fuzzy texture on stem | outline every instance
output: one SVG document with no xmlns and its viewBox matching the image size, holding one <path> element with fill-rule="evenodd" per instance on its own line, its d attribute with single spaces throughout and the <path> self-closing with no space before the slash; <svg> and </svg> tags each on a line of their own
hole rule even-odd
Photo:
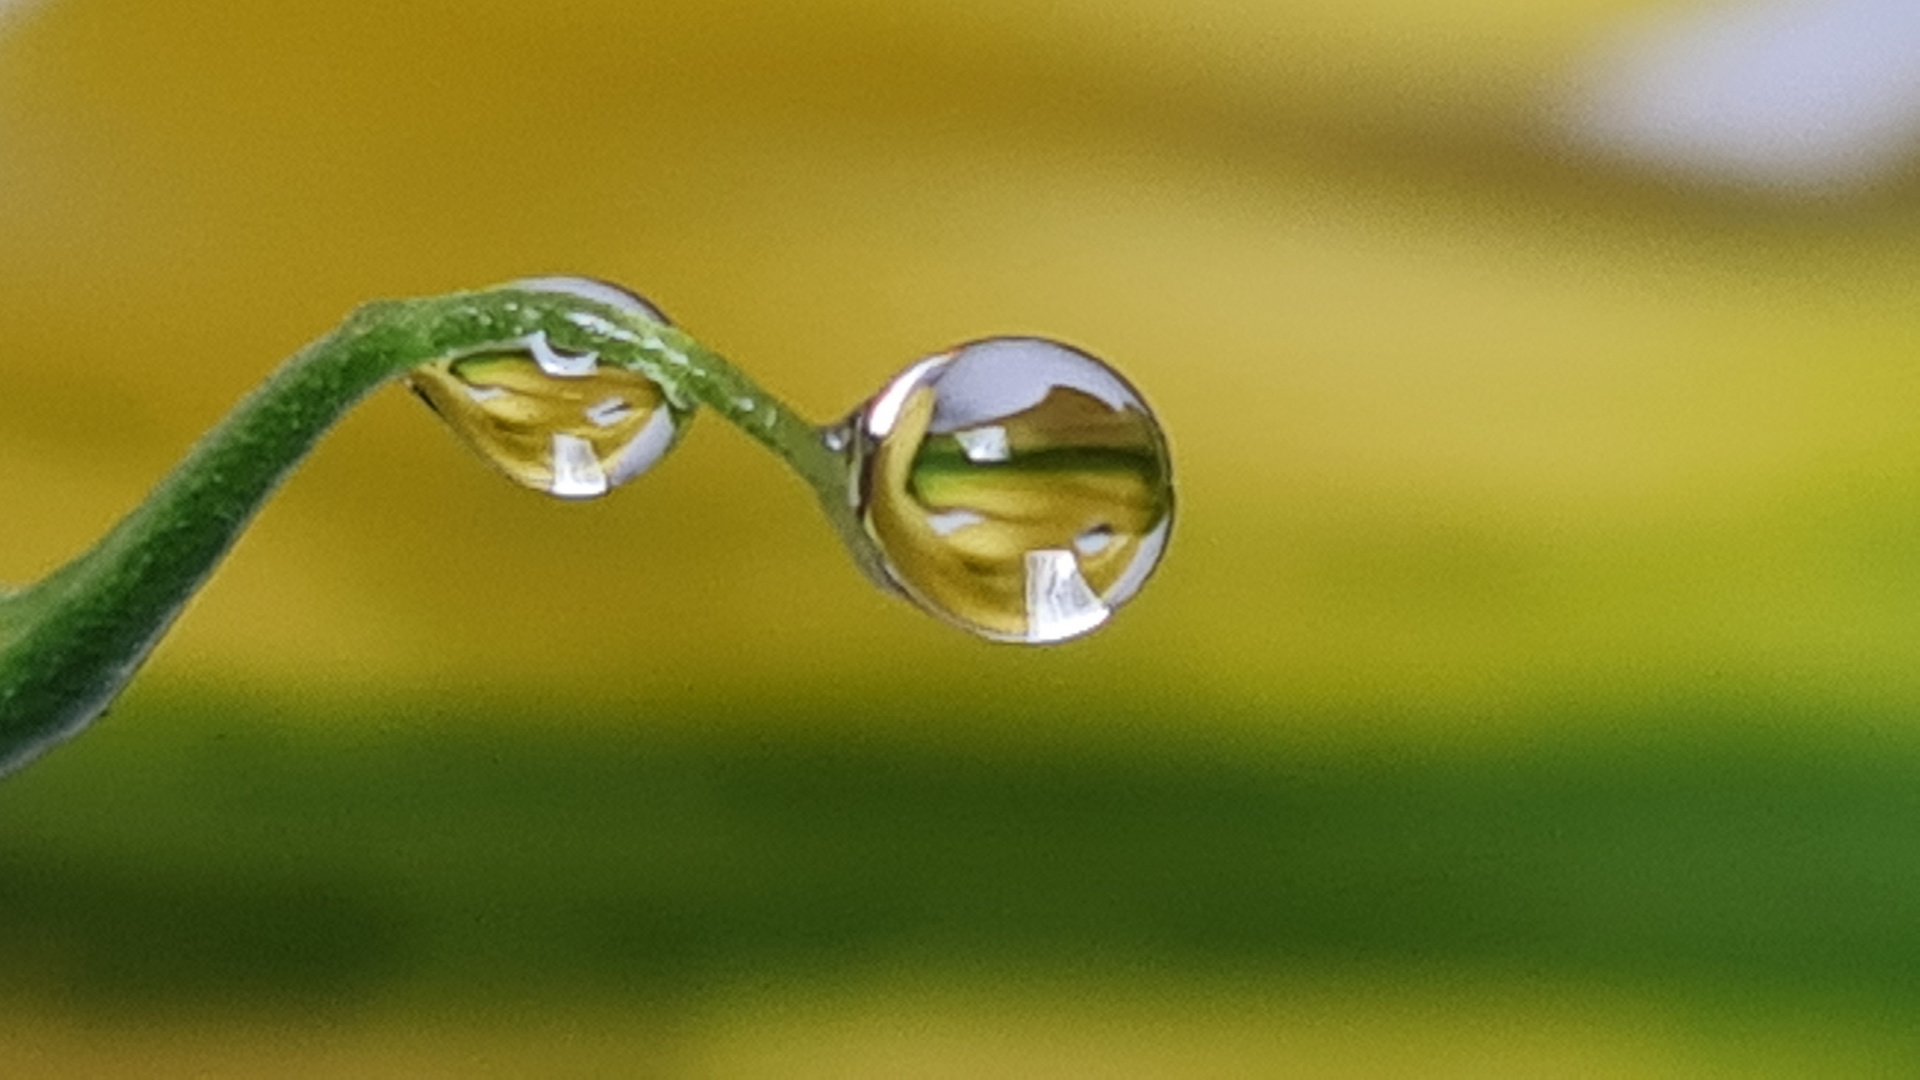
<svg viewBox="0 0 1920 1080">
<path fill-rule="evenodd" d="M 849 477 L 841 457 L 825 445 L 818 430 L 718 356 L 678 330 L 578 295 L 508 288 L 422 299 L 372 302 L 358 309 L 334 331 L 304 348 L 236 406 L 147 497 L 94 547 L 42 580 L 11 593 L 0 590 L 0 773 L 11 771 L 84 728 L 112 702 L 270 495 L 333 423 L 374 389 L 422 364 L 474 351 L 510 346 L 543 332 L 553 346 L 647 374 L 679 405 L 707 405 L 776 453 L 814 488 L 827 515 L 870 575 L 877 569 L 848 496 Z"/>
</svg>

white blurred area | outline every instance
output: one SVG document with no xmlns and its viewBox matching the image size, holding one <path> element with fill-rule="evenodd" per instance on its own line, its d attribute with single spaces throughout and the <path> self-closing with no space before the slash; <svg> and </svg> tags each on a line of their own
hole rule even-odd
<svg viewBox="0 0 1920 1080">
<path fill-rule="evenodd" d="M 1920 0 L 1722 0 L 1645 13 L 1588 54 L 1560 115 L 1568 138 L 1585 150 L 1696 180 L 1811 195 L 1841 195 L 1860 190 L 1902 169 L 1920 146 Z"/>
</svg>

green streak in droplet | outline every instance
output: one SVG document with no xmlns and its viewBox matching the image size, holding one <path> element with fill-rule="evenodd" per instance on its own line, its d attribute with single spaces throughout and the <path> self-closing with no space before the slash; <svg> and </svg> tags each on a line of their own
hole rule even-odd
<svg viewBox="0 0 1920 1080">
<path fill-rule="evenodd" d="M 504 348 L 539 331 L 560 348 L 590 352 L 653 377 L 676 401 L 708 405 L 774 451 L 811 485 L 842 536 L 860 536 L 847 499 L 847 475 L 812 427 L 718 356 L 683 333 L 620 310 L 564 293 L 500 289 L 425 299 L 371 302 L 285 363 L 200 441 L 144 501 L 92 548 L 41 581 L 0 598 L 0 772 L 15 768 L 87 725 L 108 706 L 274 490 L 339 417 L 374 389 L 422 364 L 490 348 Z"/>
<path fill-rule="evenodd" d="M 916 475 L 987 473 L 1045 474 L 1094 473 L 1133 474 L 1146 484 L 1160 484 L 1162 474 L 1159 459 L 1153 452 L 1122 448 L 1072 447 L 1020 452 L 1004 460 L 982 461 L 968 457 L 958 443 L 948 437 L 937 436 L 928 439 L 916 455 L 913 466 Z"/>
</svg>

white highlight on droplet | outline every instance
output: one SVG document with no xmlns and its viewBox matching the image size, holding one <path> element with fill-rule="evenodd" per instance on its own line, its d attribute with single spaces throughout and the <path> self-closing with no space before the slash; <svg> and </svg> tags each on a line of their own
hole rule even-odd
<svg viewBox="0 0 1920 1080">
<path fill-rule="evenodd" d="M 945 538 L 965 527 L 985 523 L 987 519 L 977 512 L 966 509 L 954 509 L 928 514 L 925 518 L 927 525 L 937 536 Z"/>
<path fill-rule="evenodd" d="M 461 388 L 468 398 L 477 403 L 484 403 L 508 396 L 510 392 L 503 387 L 473 384 L 461 381 Z"/>
<path fill-rule="evenodd" d="M 598 357 L 596 353 L 569 355 L 561 353 L 552 348 L 544 332 L 538 332 L 527 339 L 526 345 L 533 359 L 543 372 L 550 376 L 562 378 L 581 378 L 593 375 L 598 370 Z"/>
<path fill-rule="evenodd" d="M 1110 609 L 1093 592 L 1081 574 L 1076 557 L 1072 551 L 1044 549 L 1027 552 L 1025 559 L 1026 577 L 1027 641 L 1031 643 L 1055 642 L 1083 634 L 1099 626 L 1109 617 Z"/>
<path fill-rule="evenodd" d="M 598 461 L 591 443 L 576 436 L 556 433 L 551 437 L 553 480 L 550 490 L 553 495 L 566 498 L 587 498 L 605 494 L 611 486 L 608 478 Z"/>
<path fill-rule="evenodd" d="M 925 375 L 951 359 L 951 354 L 942 354 L 921 360 L 901 374 L 874 401 L 868 410 L 867 429 L 874 438 L 884 438 L 890 434 L 896 424 L 908 397 L 920 384 Z"/>
<path fill-rule="evenodd" d="M 642 340 L 638 335 L 617 326 L 610 321 L 593 314 L 581 312 L 573 312 L 566 315 L 567 320 L 589 331 L 602 336 L 637 344 Z"/>
<path fill-rule="evenodd" d="M 1107 549 L 1116 539 L 1114 532 L 1109 526 L 1101 525 L 1082 532 L 1073 541 L 1075 548 L 1081 555 L 1091 557 Z"/>
<path fill-rule="evenodd" d="M 968 460 L 975 463 L 996 463 L 1008 461 L 1011 455 L 1007 431 L 1003 426 L 991 425 L 955 432 L 954 436 Z"/>
<path fill-rule="evenodd" d="M 1834 189 L 1864 184 L 1900 166 L 1920 147 L 1920 4 L 1912 0 L 1725 0 L 1676 13 L 1662 10 L 1596 49 L 1578 76 L 1559 117 L 1572 141 L 1607 154 L 1707 179 L 1792 190 Z"/>
</svg>

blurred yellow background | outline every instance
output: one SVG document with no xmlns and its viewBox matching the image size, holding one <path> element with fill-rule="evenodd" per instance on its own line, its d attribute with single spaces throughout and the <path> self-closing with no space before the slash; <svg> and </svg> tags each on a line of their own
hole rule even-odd
<svg viewBox="0 0 1920 1080">
<path fill-rule="evenodd" d="M 297 740 L 460 723 L 682 739 L 712 730 L 939 743 L 951 755 L 1051 743 L 1282 762 L 1296 750 L 1419 761 L 1431 748 L 1498 759 L 1534 739 L 1587 731 L 1602 756 L 1675 721 L 1667 702 L 1706 703 L 1723 727 L 1819 741 L 1838 729 L 1911 752 L 1920 687 L 1920 554 L 1909 541 L 1920 480 L 1913 285 L 1920 262 L 1920 189 L 1905 172 L 1838 196 L 1698 184 L 1581 151 L 1555 119 L 1585 56 L 1623 24 L 1682 5 L 1612 0 L 1225 0 L 938 4 L 907 0 L 242 4 L 203 0 L 50 0 L 0 9 L 0 578 L 31 580 L 100 535 L 268 368 L 367 298 L 434 293 L 557 272 L 627 284 L 809 415 L 835 419 L 916 358 L 985 333 L 1043 333 L 1103 355 L 1143 389 L 1170 431 L 1181 505 L 1167 562 L 1133 605 L 1089 641 L 1045 651 L 981 645 L 864 585 L 799 483 L 711 416 L 654 472 L 600 504 L 565 505 L 520 491 L 475 460 L 398 388 L 357 409 L 275 499 L 106 725 L 0 791 L 0 820 L 52 820 L 90 801 L 89 762 L 169 760 L 167 723 L 209 739 L 267 726 Z M 1657 971 L 1641 984 L 1500 967 L 1344 962 L 1279 963 L 1210 980 L 1104 971 L 945 979 L 903 959 L 828 991 L 753 991 L 755 962 L 663 1037 L 611 996 L 513 1028 L 370 992 L 321 1030 L 239 1009 L 75 1016 L 28 983 L 0 1063 L 63 1070 L 539 1071 L 539 1064 L 758 1075 L 1535 1073 L 1702 1075 L 1709 1068 L 1841 1069 L 1881 1060 L 1880 990 L 1835 981 L 1870 1004 L 1808 1019 L 1788 990 L 1751 1026 L 1676 1021 L 1664 994 L 1713 1003 L 1748 992 L 1737 970 L 1674 991 Z M 1902 875 L 1871 911 L 1913 911 Z"/>
</svg>

